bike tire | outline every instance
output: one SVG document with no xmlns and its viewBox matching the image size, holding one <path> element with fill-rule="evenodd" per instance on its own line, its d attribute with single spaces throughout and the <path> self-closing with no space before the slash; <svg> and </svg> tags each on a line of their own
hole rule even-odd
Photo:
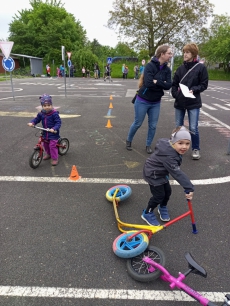
<svg viewBox="0 0 230 306">
<path fill-rule="evenodd" d="M 131 188 L 127 185 L 118 185 L 111 187 L 106 193 L 106 198 L 111 202 L 113 202 L 113 196 L 117 188 L 119 190 L 116 196 L 116 199 L 118 202 L 123 201 L 129 197 L 132 193 L 132 192 Z"/>
<path fill-rule="evenodd" d="M 131 241 L 127 241 L 127 237 L 133 235 L 133 234 L 138 231 L 129 231 L 128 233 L 124 233 L 120 235 L 114 240 L 112 248 L 113 248 L 113 252 L 119 257 L 124 258 L 129 258 L 134 257 L 144 252 L 148 246 L 149 242 L 148 236 L 144 233 L 141 233 L 133 237 Z"/>
<path fill-rule="evenodd" d="M 166 258 L 162 250 L 158 248 L 153 246 L 149 246 L 144 252 L 134 257 L 127 260 L 127 271 L 130 276 L 134 279 L 140 282 L 148 282 L 153 281 L 159 278 L 162 273 L 160 270 L 156 269 L 155 271 L 151 272 L 148 270 L 149 265 L 143 261 L 142 262 L 142 258 L 145 256 L 151 257 L 150 258 L 163 266 L 165 266 L 166 260 Z"/>
<path fill-rule="evenodd" d="M 66 138 L 61 138 L 58 140 L 58 144 L 64 146 L 64 149 L 63 147 L 59 147 L 58 145 L 58 154 L 62 156 L 66 154 L 68 152 L 70 144 L 69 146 L 69 140 Z"/>
<path fill-rule="evenodd" d="M 29 164 L 31 168 L 36 169 L 40 164 L 43 158 L 43 151 L 40 155 L 40 150 L 34 150 L 34 151 L 30 157 L 29 160 Z"/>
</svg>

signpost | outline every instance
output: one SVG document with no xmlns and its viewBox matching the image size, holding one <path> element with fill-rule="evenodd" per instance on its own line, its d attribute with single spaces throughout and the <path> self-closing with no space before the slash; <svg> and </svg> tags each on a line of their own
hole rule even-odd
<svg viewBox="0 0 230 306">
<path fill-rule="evenodd" d="M 2 60 L 2 65 L 5 71 L 11 72 L 10 73 L 11 85 L 13 97 L 14 101 L 15 100 L 13 87 L 12 76 L 12 71 L 13 71 L 15 67 L 15 63 L 14 60 L 10 57 L 11 50 L 13 46 L 14 42 L 10 41 L 0 41 L 0 47 L 4 56 Z"/>
<path fill-rule="evenodd" d="M 64 63 L 64 77 L 65 91 L 65 98 L 66 96 L 66 75 L 65 70 L 66 72 L 65 63 L 65 46 L 63 46 L 61 47 L 62 59 Z"/>
<path fill-rule="evenodd" d="M 107 64 L 112 64 L 112 59 L 113 58 L 109 57 L 107 59 Z"/>
<path fill-rule="evenodd" d="M 70 68 L 72 64 L 70 58 L 72 53 L 70 52 L 66 52 L 68 57 L 67 66 L 68 64 L 69 70 L 69 86 L 70 84 Z"/>
</svg>

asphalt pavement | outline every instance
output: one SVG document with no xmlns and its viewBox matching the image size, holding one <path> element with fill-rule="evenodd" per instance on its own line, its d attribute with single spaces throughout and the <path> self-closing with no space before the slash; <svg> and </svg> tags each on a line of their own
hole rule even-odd
<svg viewBox="0 0 230 306">
<path fill-rule="evenodd" d="M 147 131 L 147 118 L 133 139 L 133 151 L 126 151 L 125 140 L 134 115 L 132 99 L 138 86 L 138 80 L 114 79 L 111 83 L 102 79 L 67 78 L 65 84 L 64 79 L 32 78 L 29 79 L 13 79 L 13 93 L 10 80 L 0 83 L 0 129 L 1 133 L 0 188 L 1 197 L 0 204 L 0 239 L 1 243 L 0 304 L 6 306 L 17 305 L 59 305 L 98 305 L 102 306 L 139 305 L 180 306 L 188 303 L 187 296 L 177 291 L 171 291 L 167 284 L 160 280 L 148 283 L 140 283 L 129 277 L 126 268 L 126 260 L 118 257 L 112 252 L 112 243 L 120 233 L 117 226 L 112 204 L 106 199 L 105 194 L 108 189 L 120 183 L 130 185 L 133 194 L 119 205 L 119 215 L 121 220 L 128 223 L 145 224 L 140 216 L 148 201 L 150 194 L 148 186 L 142 179 L 142 170 L 145 159 L 149 156 L 145 150 L 145 142 Z M 229 282 L 229 223 L 228 208 L 230 156 L 226 154 L 230 135 L 230 91 L 229 82 L 210 81 L 208 89 L 202 94 L 203 106 L 200 117 L 201 158 L 198 162 L 191 159 L 191 151 L 183 157 L 182 170 L 188 175 L 195 185 L 193 205 L 198 234 L 193 235 L 190 218 L 184 219 L 153 236 L 150 243 L 163 251 L 166 257 L 166 267 L 175 276 L 188 270 L 184 255 L 188 250 L 209 273 L 206 279 L 196 275 L 189 276 L 186 282 L 192 288 L 207 295 L 219 306 L 225 293 L 230 291 Z M 34 117 L 39 109 L 39 94 L 48 93 L 53 97 L 53 104 L 59 111 L 62 119 L 61 136 L 69 138 L 70 148 L 66 156 L 60 156 L 58 166 L 52 167 L 48 161 L 43 161 L 36 170 L 29 167 L 29 158 L 38 139 L 36 130 L 28 127 L 27 123 Z M 174 127 L 174 113 L 173 100 L 169 93 L 165 93 L 161 106 L 161 113 L 152 149 L 158 138 L 169 137 Z M 171 180 L 173 192 L 168 206 L 171 219 L 183 214 L 187 209 L 183 188 Z M 74 183 L 69 178 L 74 164 L 81 178 Z M 159 291 L 164 293 L 159 299 Z"/>
</svg>

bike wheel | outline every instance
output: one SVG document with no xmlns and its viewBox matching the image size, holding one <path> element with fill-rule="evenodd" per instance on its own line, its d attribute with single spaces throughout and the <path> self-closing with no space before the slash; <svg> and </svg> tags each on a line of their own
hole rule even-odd
<svg viewBox="0 0 230 306">
<path fill-rule="evenodd" d="M 113 202 L 113 196 L 117 188 L 119 190 L 116 196 L 116 199 L 118 202 L 123 201 L 128 198 L 131 194 L 132 192 L 131 188 L 127 185 L 118 185 L 111 187 L 106 193 L 106 198 L 111 202 Z"/>
<path fill-rule="evenodd" d="M 153 246 L 149 246 L 144 252 L 135 257 L 131 258 L 127 260 L 127 271 L 130 276 L 134 279 L 141 282 L 149 282 L 155 280 L 160 277 L 162 273 L 161 271 L 157 269 L 152 272 L 149 271 L 149 265 L 142 260 L 145 256 L 149 257 L 150 258 L 163 266 L 165 266 L 166 260 L 165 256 L 163 252 L 163 251 L 158 248 Z"/>
<path fill-rule="evenodd" d="M 127 238 L 137 232 L 138 231 L 129 231 L 131 232 L 121 234 L 114 240 L 113 245 L 113 250 L 115 254 L 119 257 L 124 258 L 129 258 L 134 257 L 144 252 L 148 246 L 149 242 L 148 236 L 144 233 L 141 233 L 135 236 L 129 241 L 127 241 Z"/>
<path fill-rule="evenodd" d="M 31 155 L 29 160 L 29 164 L 31 168 L 36 169 L 40 164 L 43 158 L 43 152 L 40 152 L 40 150 L 34 150 L 33 154 Z"/>
<path fill-rule="evenodd" d="M 58 154 L 62 156 L 66 154 L 68 152 L 69 148 L 69 140 L 66 138 L 60 138 L 58 141 Z"/>
</svg>

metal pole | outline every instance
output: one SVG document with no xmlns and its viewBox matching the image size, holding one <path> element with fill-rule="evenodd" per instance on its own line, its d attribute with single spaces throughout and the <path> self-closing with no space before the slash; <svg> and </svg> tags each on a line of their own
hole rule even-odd
<svg viewBox="0 0 230 306">
<path fill-rule="evenodd" d="M 65 90 L 65 98 L 67 96 L 66 87 L 66 72 L 65 59 L 64 60 L 64 76 Z"/>
<path fill-rule="evenodd" d="M 14 92 L 12 78 L 12 72 L 10 71 L 11 87 L 12 89 L 13 99 L 15 102 Z"/>
</svg>

